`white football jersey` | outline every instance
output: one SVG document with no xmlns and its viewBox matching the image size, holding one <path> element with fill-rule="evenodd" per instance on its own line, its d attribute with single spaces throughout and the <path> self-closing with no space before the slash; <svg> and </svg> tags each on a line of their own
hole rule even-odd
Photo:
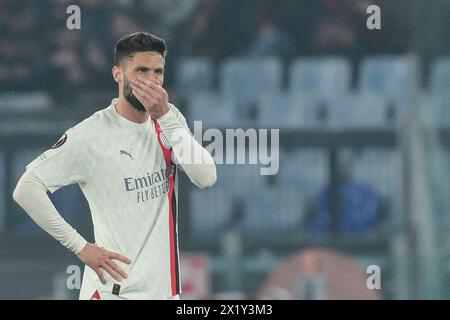
<svg viewBox="0 0 450 320">
<path fill-rule="evenodd" d="M 114 99 L 109 107 L 99 111 L 67 131 L 55 145 L 26 167 L 33 170 L 50 192 L 70 184 L 78 183 L 89 204 L 92 217 L 96 244 L 111 251 L 119 253 L 131 259 L 132 263 L 128 265 L 115 260 L 124 270 L 128 274 L 128 278 L 119 283 L 104 271 L 107 282 L 104 286 L 94 271 L 86 265 L 79 299 L 96 299 L 117 296 L 128 299 L 165 299 L 180 294 L 179 257 L 177 230 L 177 166 L 173 163 L 170 142 L 163 134 L 156 119 L 149 117 L 145 123 L 140 124 L 130 121 L 118 114 L 114 106 L 118 99 Z M 169 105 L 184 128 L 192 135 L 183 116 L 175 106 Z"/>
</svg>

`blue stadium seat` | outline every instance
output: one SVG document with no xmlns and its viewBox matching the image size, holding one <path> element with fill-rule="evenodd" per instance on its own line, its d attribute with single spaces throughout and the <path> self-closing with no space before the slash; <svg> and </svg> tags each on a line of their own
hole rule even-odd
<svg viewBox="0 0 450 320">
<path fill-rule="evenodd" d="M 225 165 L 228 167 L 227 170 L 232 177 L 233 181 L 233 185 L 229 185 L 230 188 L 232 188 L 234 196 L 240 198 L 244 198 L 250 194 L 257 192 L 267 184 L 267 177 L 260 174 L 260 165 L 238 164 L 235 165 Z"/>
<path fill-rule="evenodd" d="M 330 57 L 324 58 L 303 58 L 296 61 L 291 65 L 290 73 L 289 90 L 293 95 L 309 95 L 314 94 L 329 97 L 348 93 L 350 91 L 352 79 L 352 68 L 350 63 L 347 59 L 340 57 Z"/>
<path fill-rule="evenodd" d="M 191 94 L 191 93 L 202 92 L 210 90 L 214 81 L 213 74 L 214 76 L 214 68 L 212 62 L 207 58 L 202 58 L 182 58 L 177 66 L 175 78 L 176 78 L 176 86 L 177 92 L 185 96 Z"/>
<path fill-rule="evenodd" d="M 360 182 L 364 182 L 370 185 L 380 194 L 386 198 L 394 198 L 401 195 L 402 178 L 401 180 L 402 166 L 400 151 L 383 148 L 365 148 L 360 151 L 348 150 L 343 150 L 340 155 L 340 162 L 348 173 L 350 174 L 353 180 Z"/>
<path fill-rule="evenodd" d="M 325 128 L 328 121 L 328 112 L 330 99 L 322 96 L 314 95 L 305 95 L 301 96 L 282 93 L 276 94 L 264 94 L 260 96 L 260 100 L 258 112 L 257 125 L 264 128 L 285 128 L 308 129 L 316 129 Z"/>
<path fill-rule="evenodd" d="M 323 149 L 317 148 L 306 148 L 308 149 L 297 150 L 289 153 L 285 152 L 280 154 L 281 163 L 280 161 L 279 181 L 280 187 L 291 188 L 296 190 L 298 194 L 308 197 L 313 197 L 322 187 L 328 183 L 329 179 L 328 162 L 329 162 L 328 155 Z"/>
<path fill-rule="evenodd" d="M 385 99 L 379 95 L 364 93 L 337 97 L 330 102 L 328 110 L 329 111 L 328 116 L 327 127 L 334 129 L 365 128 L 380 128 L 392 126 L 393 120 L 388 119 L 388 105 Z"/>
<path fill-rule="evenodd" d="M 193 121 L 202 121 L 203 128 L 223 128 L 232 126 L 235 123 L 233 122 L 234 104 L 229 100 L 225 99 L 219 94 L 211 92 L 207 93 L 200 93 L 192 94 L 189 100 L 188 123 L 191 128 L 193 128 Z"/>
<path fill-rule="evenodd" d="M 417 65 L 415 59 L 403 56 L 392 56 L 386 55 L 384 56 L 371 57 L 364 60 L 360 68 L 359 79 L 359 87 L 360 91 L 365 92 L 382 95 L 386 96 L 392 102 L 399 104 L 403 101 L 409 100 L 411 95 L 416 91 L 416 85 L 418 82 L 416 78 L 416 69 Z"/>
<path fill-rule="evenodd" d="M 437 105 L 433 107 L 435 111 L 437 121 L 440 126 L 450 128 L 450 97 L 448 94 L 445 98 L 441 96 L 438 98 Z"/>
<path fill-rule="evenodd" d="M 429 94 L 422 95 L 422 110 L 428 113 L 433 125 L 440 127 L 450 127 L 450 94 L 446 93 L 433 93 Z"/>
<path fill-rule="evenodd" d="M 280 60 L 276 58 L 268 57 L 266 58 L 242 58 L 230 59 L 223 64 L 220 76 L 220 82 L 222 93 L 227 97 L 235 97 L 236 99 L 245 98 L 250 98 L 264 92 L 279 92 L 282 82 L 282 64 Z"/>
<path fill-rule="evenodd" d="M 302 120 L 300 113 L 301 111 L 298 105 L 298 100 L 293 98 L 293 96 L 283 93 L 277 93 L 275 94 L 264 94 L 260 95 L 257 119 L 258 126 L 264 128 L 297 128 Z"/>
<path fill-rule="evenodd" d="M 191 195 L 191 210 L 192 216 L 191 223 L 193 232 L 195 237 L 199 236 L 212 235 L 230 228 L 242 229 L 244 208 L 247 198 L 253 194 L 260 194 L 265 182 L 264 177 L 259 176 L 259 171 L 257 165 L 247 165 L 217 164 L 217 181 L 213 188 L 206 190 L 192 190 Z"/>
<path fill-rule="evenodd" d="M 222 232 L 230 222 L 233 210 L 233 199 L 229 188 L 226 188 L 222 186 L 214 186 L 216 187 L 206 190 L 193 189 L 190 193 L 191 230 L 196 238 L 199 237 L 217 234 L 217 232 Z"/>
<path fill-rule="evenodd" d="M 326 128 L 329 120 L 329 110 L 332 99 L 329 97 L 320 96 L 316 95 L 306 95 L 302 96 L 294 96 L 292 99 L 295 101 L 297 110 L 300 114 L 298 120 L 300 129 L 322 129 Z"/>
<path fill-rule="evenodd" d="M 444 94 L 448 93 L 450 86 L 450 57 L 443 57 L 445 58 L 440 58 L 436 60 L 432 63 L 431 69 L 430 80 L 430 87 L 429 85 L 430 91 L 434 94 Z"/>
<path fill-rule="evenodd" d="M 282 84 L 282 64 L 280 60 L 276 58 L 269 57 L 265 58 L 239 58 L 227 60 L 222 66 L 220 77 L 220 90 L 226 99 L 234 101 L 235 106 L 234 115 L 234 120 L 246 124 L 253 125 L 256 120 L 256 116 L 258 105 L 258 98 L 261 93 L 274 93 L 279 92 Z"/>
<path fill-rule="evenodd" d="M 252 234 L 284 234 L 288 232 L 297 232 L 301 230 L 301 224 L 303 220 L 304 210 L 305 205 L 303 195 L 293 188 L 265 188 L 249 195 L 245 199 L 245 211 L 243 219 L 243 231 Z"/>
</svg>

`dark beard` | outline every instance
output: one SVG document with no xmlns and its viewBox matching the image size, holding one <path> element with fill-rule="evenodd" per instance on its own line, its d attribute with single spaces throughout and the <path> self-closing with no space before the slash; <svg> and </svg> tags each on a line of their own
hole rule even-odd
<svg viewBox="0 0 450 320">
<path fill-rule="evenodd" d="M 132 90 L 130 86 L 130 84 L 127 78 L 125 78 L 124 87 L 123 91 L 125 99 L 137 110 L 141 112 L 146 112 L 146 110 L 144 106 L 142 104 L 136 97 L 132 92 Z"/>
</svg>

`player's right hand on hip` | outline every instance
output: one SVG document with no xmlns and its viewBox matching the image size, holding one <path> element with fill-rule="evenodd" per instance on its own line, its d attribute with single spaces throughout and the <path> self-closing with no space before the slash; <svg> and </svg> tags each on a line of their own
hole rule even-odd
<svg viewBox="0 0 450 320">
<path fill-rule="evenodd" d="M 113 260 L 118 260 L 127 264 L 131 263 L 130 259 L 122 255 L 117 253 L 111 252 L 103 248 L 91 243 L 87 243 L 85 247 L 77 254 L 78 258 L 96 272 L 102 284 L 106 284 L 105 278 L 103 274 L 103 269 L 111 275 L 113 279 L 120 282 L 128 277 L 124 270 L 117 265 Z"/>
</svg>

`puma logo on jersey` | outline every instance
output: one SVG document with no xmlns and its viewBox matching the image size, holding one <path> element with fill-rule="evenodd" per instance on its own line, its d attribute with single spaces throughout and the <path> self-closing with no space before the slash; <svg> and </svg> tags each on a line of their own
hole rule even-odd
<svg viewBox="0 0 450 320">
<path fill-rule="evenodd" d="M 132 148 L 131 148 L 130 152 L 127 152 L 123 150 L 120 150 L 120 154 L 128 155 L 132 160 L 134 160 L 131 154 Z"/>
</svg>

